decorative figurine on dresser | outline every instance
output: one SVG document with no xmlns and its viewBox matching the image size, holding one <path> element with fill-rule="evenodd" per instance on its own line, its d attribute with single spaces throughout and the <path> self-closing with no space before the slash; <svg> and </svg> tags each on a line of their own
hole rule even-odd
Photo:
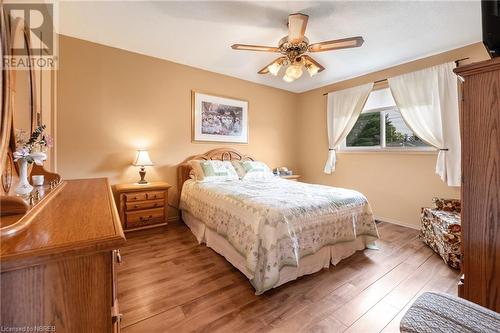
<svg viewBox="0 0 500 333">
<path fill-rule="evenodd" d="M 140 167 L 140 179 L 137 183 L 123 184 L 116 185 L 116 191 L 119 198 L 119 204 L 120 216 L 123 228 L 126 232 L 136 230 L 147 229 L 167 225 L 168 213 L 168 189 L 172 186 L 165 182 L 147 182 L 145 179 L 146 172 L 144 167 L 153 165 L 147 150 L 139 150 L 133 165 Z"/>
<path fill-rule="evenodd" d="M 45 126 L 41 124 L 42 112 L 37 99 L 33 68 L 20 69 L 7 67 L 1 71 L 2 79 L 0 126 L 0 171 L 1 177 L 0 200 L 0 326 L 2 331 L 93 332 L 118 332 L 121 316 L 118 309 L 115 265 L 121 260 L 118 248 L 124 243 L 125 239 L 110 187 L 106 179 L 68 180 L 62 181 L 58 174 L 46 171 L 42 165 L 52 143 Z M 13 19 L 4 12 L 4 4 L 0 1 L 0 39 L 2 56 L 12 56 L 13 45 L 23 45 L 29 58 L 29 39 L 21 18 Z M 28 66 L 34 62 L 27 61 Z"/>
</svg>

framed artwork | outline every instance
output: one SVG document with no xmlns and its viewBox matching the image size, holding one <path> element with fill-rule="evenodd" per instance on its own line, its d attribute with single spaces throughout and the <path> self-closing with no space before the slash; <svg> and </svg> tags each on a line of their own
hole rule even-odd
<svg viewBox="0 0 500 333">
<path fill-rule="evenodd" d="M 192 91 L 192 140 L 198 142 L 215 142 L 238 143 L 248 143 L 248 101 L 213 95 Z"/>
</svg>

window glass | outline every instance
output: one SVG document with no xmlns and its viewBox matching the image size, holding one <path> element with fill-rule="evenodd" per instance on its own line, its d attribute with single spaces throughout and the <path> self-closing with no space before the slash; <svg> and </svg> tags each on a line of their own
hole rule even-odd
<svg viewBox="0 0 500 333">
<path fill-rule="evenodd" d="M 384 111 L 385 115 L 385 147 L 416 147 L 429 146 L 415 135 L 412 130 L 408 128 L 408 127 L 404 121 L 401 114 L 397 109 Z"/>
<path fill-rule="evenodd" d="M 386 151 L 403 149 L 414 150 L 432 150 L 433 148 L 421 140 L 406 124 L 396 105 L 389 88 L 372 91 L 369 96 L 362 112 L 351 131 L 347 136 L 342 146 L 345 149 L 353 148 L 353 150 L 359 150 L 364 147 L 371 150 L 384 150 Z"/>
<path fill-rule="evenodd" d="M 359 117 L 350 133 L 348 135 L 346 141 L 346 147 L 359 147 L 376 146 L 380 146 L 381 142 L 381 125 L 380 118 L 381 114 L 378 112 L 374 112 L 370 113 L 362 113 Z"/>
</svg>

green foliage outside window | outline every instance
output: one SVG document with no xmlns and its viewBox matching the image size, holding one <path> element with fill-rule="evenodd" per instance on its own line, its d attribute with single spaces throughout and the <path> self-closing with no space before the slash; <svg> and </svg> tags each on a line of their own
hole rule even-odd
<svg viewBox="0 0 500 333">
<path fill-rule="evenodd" d="M 346 146 L 351 147 L 359 147 L 382 146 L 381 141 L 381 128 L 380 117 L 385 115 L 385 134 L 386 138 L 385 143 L 385 147 L 413 147 L 426 146 L 428 145 L 419 138 L 408 129 L 402 120 L 401 115 L 396 111 L 389 111 L 384 113 L 376 112 L 366 113 L 362 113 L 359 117 L 355 125 L 347 137 L 346 142 Z M 398 131 L 398 129 L 393 123 L 391 116 L 399 122 L 399 127 L 404 126 L 406 130 L 404 131 Z"/>
<path fill-rule="evenodd" d="M 350 147 L 371 146 L 380 146 L 380 113 L 376 112 L 371 113 L 364 113 L 360 115 L 355 125 L 347 137 L 346 145 Z"/>
</svg>

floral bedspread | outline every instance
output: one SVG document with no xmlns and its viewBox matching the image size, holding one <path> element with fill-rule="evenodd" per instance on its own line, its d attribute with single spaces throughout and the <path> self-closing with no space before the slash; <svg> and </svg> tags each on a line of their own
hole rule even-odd
<svg viewBox="0 0 500 333">
<path fill-rule="evenodd" d="M 203 183 L 188 179 L 183 186 L 179 209 L 187 211 L 195 217 L 205 223 L 207 227 L 224 237 L 246 260 L 247 267 L 254 277 L 251 281 L 258 294 L 273 287 L 279 280 L 279 270 L 286 265 L 297 266 L 299 258 L 315 253 L 323 247 L 341 242 L 352 241 L 361 236 L 365 237 L 367 242 L 378 238 L 378 233 L 368 201 L 361 193 L 353 190 L 291 181 L 277 178 L 265 181 L 233 181 L 214 183 Z"/>
</svg>

